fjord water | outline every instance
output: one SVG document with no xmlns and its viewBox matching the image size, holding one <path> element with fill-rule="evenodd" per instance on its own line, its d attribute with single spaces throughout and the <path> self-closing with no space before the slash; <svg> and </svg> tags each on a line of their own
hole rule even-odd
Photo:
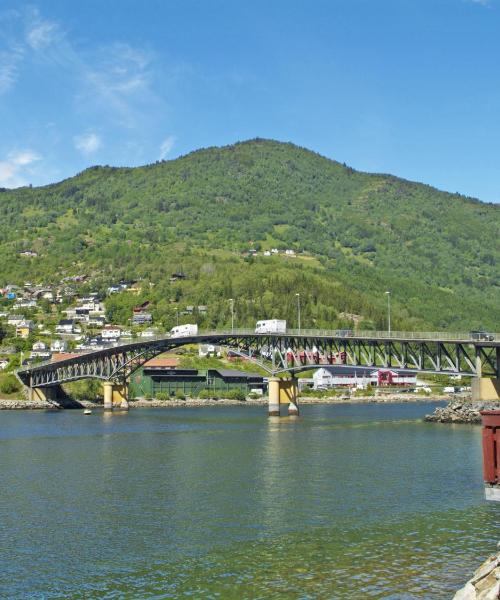
<svg viewBox="0 0 500 600">
<path fill-rule="evenodd" d="M 431 404 L 370 405 L 304 406 L 300 419 L 267 419 L 265 407 L 221 407 L 137 410 L 126 413 L 82 415 L 81 411 L 0 413 L 1 492 L 0 507 L 0 597 L 67 598 L 174 598 L 188 596 L 196 598 L 449 598 L 494 547 L 500 536 L 500 507 L 483 501 L 479 426 L 424 424 L 421 417 L 435 407 Z"/>
</svg>

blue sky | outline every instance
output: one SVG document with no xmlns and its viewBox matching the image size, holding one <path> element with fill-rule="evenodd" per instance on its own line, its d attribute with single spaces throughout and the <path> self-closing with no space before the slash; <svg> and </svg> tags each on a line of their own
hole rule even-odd
<svg viewBox="0 0 500 600">
<path fill-rule="evenodd" d="M 110 0 L 54 0 L 28 3 L 0 0 L 0 186 L 40 185 L 60 180 L 95 164 L 132 166 L 172 158 L 200 147 L 227 144 L 256 136 L 297 143 L 361 170 L 390 173 L 489 201 L 500 201 L 500 0 Z"/>
</svg>

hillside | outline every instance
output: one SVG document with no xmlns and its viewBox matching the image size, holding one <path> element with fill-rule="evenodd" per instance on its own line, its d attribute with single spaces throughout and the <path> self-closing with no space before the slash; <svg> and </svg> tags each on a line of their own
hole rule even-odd
<svg viewBox="0 0 500 600">
<path fill-rule="evenodd" d="M 365 327 L 385 328 L 386 290 L 392 290 L 394 328 L 499 328 L 500 207 L 389 176 L 362 173 L 294 145 L 264 140 L 254 140 L 225 147 L 200 150 L 180 158 L 139 168 L 93 167 L 74 177 L 48 187 L 5 190 L 0 194 L 0 287 L 9 283 L 52 282 L 79 274 L 91 275 L 93 285 L 102 288 L 121 278 L 141 278 L 145 297 L 154 301 L 155 317 L 166 326 L 173 325 L 176 312 L 188 305 L 208 305 L 207 316 L 197 315 L 201 325 L 212 326 L 229 323 L 229 298 L 236 298 L 237 325 L 249 325 L 258 317 L 282 317 L 296 322 L 296 292 L 301 294 L 303 327 L 344 325 L 350 321 L 343 313 L 363 315 Z M 123 294 L 111 299 L 108 306 L 115 319 L 125 321 L 138 296 Z M 262 256 L 263 249 L 293 249 L 299 256 Z M 182 270 L 188 277 L 183 281 L 169 282 L 171 273 Z M 243 256 L 251 247 L 260 252 L 257 257 Z M 33 259 L 20 254 L 26 249 L 38 253 Z"/>
</svg>

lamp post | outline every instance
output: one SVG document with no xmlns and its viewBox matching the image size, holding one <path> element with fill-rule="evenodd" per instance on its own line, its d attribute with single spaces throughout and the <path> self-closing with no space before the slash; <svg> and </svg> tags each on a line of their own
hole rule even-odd
<svg viewBox="0 0 500 600">
<path fill-rule="evenodd" d="M 232 298 L 230 298 L 231 308 L 231 331 L 233 334 L 234 330 L 234 299 Z"/>
<path fill-rule="evenodd" d="M 387 304 L 388 318 L 387 320 L 388 330 L 389 336 L 391 333 L 391 302 L 390 304 L 391 293 L 390 291 L 386 291 L 387 299 Z"/>
<path fill-rule="evenodd" d="M 297 304 L 298 322 L 298 333 L 300 336 L 301 332 L 301 321 L 300 302 L 300 294 L 298 293 L 296 293 L 297 300 Z"/>
</svg>

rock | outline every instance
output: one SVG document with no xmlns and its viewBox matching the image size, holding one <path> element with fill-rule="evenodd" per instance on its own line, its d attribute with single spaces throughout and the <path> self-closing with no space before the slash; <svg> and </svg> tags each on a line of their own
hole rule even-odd
<svg viewBox="0 0 500 600">
<path fill-rule="evenodd" d="M 455 595 L 453 600 L 498 600 L 500 596 L 500 555 L 495 555 L 488 558 L 476 571 L 473 576 Z"/>
</svg>

